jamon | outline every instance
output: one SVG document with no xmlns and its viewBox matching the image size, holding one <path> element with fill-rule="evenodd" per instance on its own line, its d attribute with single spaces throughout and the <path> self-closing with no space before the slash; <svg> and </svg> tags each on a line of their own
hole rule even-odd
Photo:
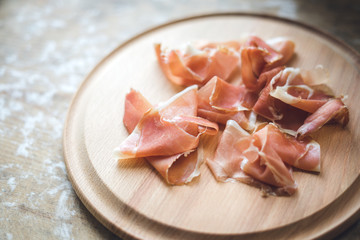
<svg viewBox="0 0 360 240">
<path fill-rule="evenodd" d="M 118 160 L 143 157 L 160 173 L 169 184 L 180 185 L 189 182 L 200 174 L 199 169 L 202 159 L 198 154 L 197 149 L 202 134 L 211 135 L 218 134 L 218 124 L 226 125 L 218 144 L 214 155 L 206 159 L 207 164 L 218 181 L 235 180 L 260 187 L 266 192 L 291 195 L 295 193 L 297 185 L 292 173 L 293 167 L 307 171 L 320 172 L 320 145 L 309 136 L 328 122 L 337 122 L 345 126 L 349 120 L 349 112 L 341 98 L 335 98 L 331 90 L 324 84 L 328 82 L 327 73 L 321 67 L 311 71 L 305 71 L 285 66 L 294 54 L 294 43 L 284 38 L 278 38 L 266 41 L 251 35 L 243 46 L 237 41 L 221 42 L 212 42 L 197 46 L 187 45 L 185 49 L 170 50 L 162 49 L 160 44 L 155 45 L 156 55 L 161 68 L 167 78 L 175 84 L 188 87 L 168 100 L 155 106 L 149 103 L 139 92 L 132 90 L 127 94 L 125 101 L 125 112 L 123 122 L 130 135 L 122 142 L 115 152 Z M 230 76 L 239 66 L 241 57 L 241 84 L 234 84 L 227 82 Z"/>
<path fill-rule="evenodd" d="M 275 47 L 271 46 L 260 38 L 255 36 L 251 36 L 247 41 L 243 47 L 241 51 L 241 72 L 242 80 L 245 86 L 250 90 L 255 92 L 259 92 L 263 88 L 266 83 L 260 77 L 261 73 L 266 72 L 277 67 L 282 66 L 288 62 L 291 58 L 294 52 L 295 45 L 292 41 L 282 38 L 275 39 L 269 42 Z"/>
<path fill-rule="evenodd" d="M 332 99 L 327 101 L 324 105 L 319 108 L 312 114 L 307 118 L 305 119 L 304 123 L 297 131 L 297 137 L 303 138 L 308 135 L 320 129 L 326 123 L 333 119 L 337 122 L 341 124 L 342 126 L 346 126 L 349 120 L 349 113 L 348 109 L 340 99 Z"/>
<path fill-rule="evenodd" d="M 248 178 L 250 176 L 257 180 L 271 185 L 277 187 L 276 192 L 285 192 L 290 195 L 294 193 L 297 187 L 292 175 L 290 165 L 306 170 L 315 171 L 320 171 L 320 147 L 315 141 L 308 139 L 301 141 L 296 140 L 294 137 L 288 136 L 283 133 L 273 124 L 269 124 L 255 132 L 251 135 L 239 126 L 235 121 L 229 120 L 220 141 L 213 159 L 208 159 L 207 162 L 215 177 L 222 182 L 228 179 L 233 179 L 252 184 L 253 182 Z"/>
<path fill-rule="evenodd" d="M 256 94 L 249 92 L 245 87 L 232 85 L 217 77 L 213 77 L 208 83 L 199 90 L 198 95 L 198 100 L 199 104 L 198 109 L 198 115 L 211 121 L 226 125 L 227 121 L 231 119 L 234 120 L 244 128 L 248 130 L 252 130 L 256 121 L 256 117 L 250 110 L 255 103 L 257 98 Z"/>
<path fill-rule="evenodd" d="M 282 69 L 278 68 L 271 71 L 263 73 L 260 78 L 264 75 L 268 75 L 267 80 L 267 84 L 261 92 L 259 98 L 254 107 L 253 111 L 262 116 L 278 124 L 284 129 L 288 130 L 288 133 L 302 137 L 311 133 L 317 130 L 332 119 L 339 122 L 344 126 L 347 124 L 348 115 L 348 111 L 346 107 L 340 99 L 335 100 L 328 88 L 323 85 L 313 85 L 317 82 L 315 76 L 320 80 L 319 83 L 322 83 L 325 74 L 324 70 L 318 69 L 311 71 L 303 71 L 293 68 L 288 68 Z"/>
<path fill-rule="evenodd" d="M 313 89 L 310 85 L 306 84 L 306 79 L 302 77 L 300 69 L 290 68 L 286 68 L 275 76 L 269 83 L 270 87 L 270 95 L 275 98 L 280 100 L 285 103 L 297 108 L 305 111 L 311 113 L 315 112 L 318 108 L 325 104 L 332 96 L 326 95 L 328 94 L 318 89 Z"/>
<path fill-rule="evenodd" d="M 182 184 L 191 180 L 193 177 L 198 175 L 197 168 L 199 164 L 195 150 L 198 145 L 200 134 L 216 134 L 218 129 L 217 124 L 196 116 L 197 106 L 197 87 L 193 86 L 188 88 L 174 96 L 166 102 L 162 103 L 153 108 L 141 94 L 133 90 L 126 96 L 125 105 L 124 123 L 130 134 L 120 145 L 115 151 L 116 157 L 121 160 L 122 159 L 145 157 L 165 178 L 170 184 Z"/>
<path fill-rule="evenodd" d="M 155 44 L 155 50 L 159 64 L 166 77 L 175 84 L 183 86 L 189 86 L 195 84 L 202 86 L 213 77 L 217 76 L 225 80 L 228 79 L 231 74 L 236 68 L 239 62 L 239 54 L 237 51 L 240 47 L 239 43 L 235 42 L 228 42 L 224 43 L 211 43 L 198 48 L 193 47 L 192 45 L 188 45 L 186 49 L 182 51 L 180 50 L 162 50 L 160 44 Z"/>
</svg>

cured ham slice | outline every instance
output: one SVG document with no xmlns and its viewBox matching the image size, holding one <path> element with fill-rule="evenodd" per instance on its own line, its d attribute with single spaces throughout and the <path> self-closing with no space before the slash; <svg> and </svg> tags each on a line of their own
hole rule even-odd
<svg viewBox="0 0 360 240">
<path fill-rule="evenodd" d="M 171 156 L 167 156 L 147 157 L 146 159 L 162 176 L 169 184 L 178 185 L 182 185 L 182 184 L 191 182 L 194 178 L 200 175 L 199 167 L 203 161 L 199 159 L 197 151 L 193 151 L 185 154 L 184 153 L 176 154 Z"/>
<path fill-rule="evenodd" d="M 259 95 L 259 97 L 253 108 L 253 111 L 262 116 L 272 121 L 276 120 L 280 120 L 283 116 L 283 113 L 286 107 L 286 104 L 270 95 L 271 87 L 271 80 L 279 73 L 284 69 L 279 67 L 267 72 L 262 73 L 259 78 L 260 79 L 264 79 L 261 81 L 266 81 L 266 85 Z"/>
<path fill-rule="evenodd" d="M 280 100 L 283 102 L 305 111 L 311 113 L 315 112 L 318 108 L 325 104 L 332 96 L 326 95 L 328 94 L 324 92 L 313 88 L 309 85 L 305 83 L 304 79 L 302 76 L 300 69 L 290 68 L 286 68 L 278 74 L 271 79 L 270 84 L 270 94 L 271 96 Z"/>
<path fill-rule="evenodd" d="M 282 55 L 282 58 L 277 62 L 277 66 L 281 66 L 286 64 L 292 57 L 294 53 L 295 45 L 296 44 L 292 41 L 283 37 L 279 37 L 277 38 L 271 39 L 267 41 L 267 44 L 273 48 L 275 50 Z"/>
<path fill-rule="evenodd" d="M 164 103 L 160 104 L 146 112 L 132 132 L 117 149 L 117 158 L 122 159 L 153 156 L 167 156 L 186 152 L 196 148 L 198 144 L 200 134 L 205 133 L 216 133 L 218 127 L 215 123 L 196 117 L 197 105 L 197 87 L 193 86 L 186 89 Z M 213 129 L 206 131 L 203 129 Z"/>
<path fill-rule="evenodd" d="M 255 92 L 259 92 L 264 86 L 266 82 L 262 81 L 259 77 L 261 73 L 266 72 L 272 69 L 277 67 L 282 66 L 288 62 L 291 58 L 294 52 L 295 44 L 291 41 L 284 38 L 279 38 L 270 42 L 274 45 L 274 48 L 267 43 L 261 39 L 255 36 L 251 36 L 247 41 L 241 51 L 241 72 L 242 80 L 245 86 L 250 90 Z"/>
<path fill-rule="evenodd" d="M 199 104 L 198 109 L 198 115 L 211 121 L 226 125 L 225 124 L 230 119 L 234 120 L 244 128 L 250 130 L 254 128 L 256 117 L 250 110 L 255 103 L 257 98 L 256 94 L 249 92 L 244 86 L 236 86 L 228 83 L 218 77 L 213 77 L 208 83 L 199 90 L 198 95 L 198 100 Z"/>
<path fill-rule="evenodd" d="M 292 106 L 285 103 L 278 99 L 273 97 L 270 95 L 271 89 L 270 81 L 279 73 L 285 68 L 279 67 L 266 72 L 265 72 L 260 75 L 259 79 L 264 79 L 261 81 L 266 81 L 267 83 L 265 87 L 261 92 L 257 101 L 253 108 L 253 111 L 263 117 L 279 125 L 283 130 L 292 135 L 295 135 L 298 128 L 302 125 L 309 114 Z"/>
<path fill-rule="evenodd" d="M 185 50 L 162 50 L 160 44 L 155 44 L 155 50 L 160 67 L 168 79 L 177 85 L 188 86 L 195 84 L 202 86 L 214 76 L 217 76 L 226 80 L 236 68 L 238 65 L 240 58 L 237 49 L 241 46 L 235 42 L 228 42 L 226 43 L 214 43 L 205 45 L 199 48 L 195 48 L 189 44 Z"/>
<path fill-rule="evenodd" d="M 248 47 L 241 50 L 241 71 L 242 81 L 245 86 L 249 89 L 255 92 L 256 92 L 260 91 L 263 86 L 263 82 L 258 82 L 258 79 L 266 64 L 265 59 L 266 52 L 262 50 L 255 47 Z"/>
<path fill-rule="evenodd" d="M 339 122 L 345 126 L 349 117 L 348 110 L 340 98 L 335 101 L 330 90 L 323 83 L 326 75 L 324 71 L 320 69 L 316 69 L 312 71 L 300 71 L 299 69 L 289 68 L 282 69 L 277 68 L 263 74 L 259 77 L 262 78 L 265 74 L 267 83 L 265 87 L 261 92 L 258 100 L 254 106 L 253 110 L 258 114 L 276 123 L 289 133 L 301 137 L 309 134 L 317 130 L 332 119 Z M 314 83 L 321 83 L 316 85 Z"/>
<path fill-rule="evenodd" d="M 154 107 L 137 91 L 132 90 L 126 95 L 125 104 L 124 124 L 130 134 L 128 138 L 114 151 L 118 159 L 144 157 L 165 179 L 169 184 L 183 184 L 190 181 L 199 174 L 198 168 L 201 162 L 197 155 L 196 148 L 201 134 L 216 134 L 218 129 L 218 125 L 196 116 L 197 106 L 197 87 L 193 86 L 188 88 L 169 99 L 169 100 Z"/>
<path fill-rule="evenodd" d="M 272 124 L 268 124 L 267 126 L 253 134 L 256 139 L 261 142 L 261 151 L 265 153 L 267 158 L 270 154 L 273 157 L 279 157 L 284 162 L 292 166 L 305 170 L 310 171 L 320 172 L 320 145 L 315 141 L 310 138 L 307 138 L 300 141 L 291 136 L 285 134 L 279 130 L 276 126 Z"/>
<path fill-rule="evenodd" d="M 289 165 L 302 169 L 310 171 L 320 171 L 320 147 L 318 143 L 308 138 L 300 141 L 283 133 L 274 124 L 268 124 L 251 135 L 239 126 L 235 121 L 229 120 L 221 138 L 213 159 L 208 159 L 207 163 L 216 178 L 220 181 L 225 181 L 232 179 L 251 184 L 249 176 L 264 183 L 269 184 L 278 188 L 276 192 L 285 192 L 291 195 L 295 192 L 297 186 L 293 178 L 291 169 Z"/>
<path fill-rule="evenodd" d="M 305 120 L 303 125 L 297 130 L 297 135 L 300 139 L 316 131 L 328 122 L 333 119 L 337 122 L 341 124 L 342 126 L 346 126 L 349 120 L 349 113 L 348 109 L 340 99 L 331 99 L 326 103 L 322 106 Z"/>
<path fill-rule="evenodd" d="M 282 134 L 274 125 L 267 125 L 258 131 L 251 135 L 239 126 L 235 121 L 229 120 L 221 138 L 213 159 L 208 159 L 207 163 L 216 178 L 221 181 L 232 179 L 247 183 L 251 183 L 249 176 L 264 183 L 277 187 L 277 192 L 285 192 L 290 195 L 294 193 L 297 187 L 292 175 L 291 168 L 285 163 L 283 158 L 289 158 L 287 161 L 294 163 L 302 162 L 301 158 L 306 155 L 306 150 L 294 147 L 293 142 L 289 143 L 285 140 L 289 140 L 284 136 L 279 137 L 278 133 Z M 279 143 L 273 140 L 278 137 L 282 142 L 286 142 L 287 144 L 284 149 L 272 148 Z M 290 153 L 288 152 L 296 150 L 296 153 Z M 294 138 L 294 143 L 297 141 Z"/>
</svg>

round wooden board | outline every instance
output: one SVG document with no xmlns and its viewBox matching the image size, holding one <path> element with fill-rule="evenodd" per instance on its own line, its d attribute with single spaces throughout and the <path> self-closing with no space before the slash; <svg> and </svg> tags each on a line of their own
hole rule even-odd
<svg viewBox="0 0 360 240">
<path fill-rule="evenodd" d="M 234 238 L 255 239 L 282 238 L 313 238 L 340 231 L 358 217 L 360 206 L 360 180 L 359 176 L 360 132 L 358 126 L 360 111 L 357 105 L 360 101 L 360 94 L 356 94 L 360 86 L 360 56 L 343 43 L 311 27 L 292 21 L 270 16 L 235 13 L 199 16 L 176 21 L 150 30 L 133 38 L 120 46 L 101 62 L 97 66 L 88 76 L 76 94 L 69 111 L 64 133 L 64 154 L 69 177 L 77 194 L 94 216 L 112 231 L 119 235 L 144 239 L 230 239 Z M 153 47 L 154 43 L 161 42 L 169 46 L 178 45 L 188 41 L 200 40 L 223 41 L 239 39 L 247 34 L 254 34 L 266 39 L 281 36 L 291 37 L 296 42 L 296 56 L 288 65 L 312 70 L 319 63 L 329 70 L 330 78 L 328 84 L 337 95 L 348 95 L 346 102 L 350 111 L 350 124 L 344 129 L 338 126 L 327 126 L 314 136 L 321 146 L 322 156 L 321 174 L 295 172 L 294 176 L 299 186 L 298 192 L 290 197 L 274 197 L 262 198 L 258 189 L 239 183 L 220 183 L 216 181 L 205 164 L 201 166 L 201 176 L 192 183 L 184 186 L 170 186 L 142 159 L 118 162 L 113 157 L 113 149 L 125 139 L 128 135 L 122 123 L 124 100 L 125 94 L 132 88 L 139 90 L 148 100 L 154 104 L 167 99 L 182 89 L 167 81 L 158 66 Z"/>
</svg>

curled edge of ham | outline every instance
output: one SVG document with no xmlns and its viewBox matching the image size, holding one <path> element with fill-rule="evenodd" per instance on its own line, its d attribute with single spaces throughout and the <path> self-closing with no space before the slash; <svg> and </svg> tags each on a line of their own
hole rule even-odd
<svg viewBox="0 0 360 240">
<path fill-rule="evenodd" d="M 189 149 L 191 150 L 167 156 L 153 156 L 145 157 L 146 160 L 163 176 L 167 183 L 175 185 L 181 185 L 190 182 L 194 178 L 200 175 L 199 168 L 202 162 L 202 158 L 197 156 L 199 155 L 195 149 Z M 131 89 L 129 93 L 126 95 L 125 102 L 125 111 L 123 121 L 124 125 L 129 133 L 133 132 L 145 114 L 150 111 L 153 107 L 143 96 L 140 92 Z M 194 86 L 186 89 L 180 93 L 177 94 L 164 103 L 158 105 L 158 109 L 168 111 L 164 114 L 171 115 L 173 110 L 165 109 L 168 107 L 175 107 L 171 105 L 178 101 L 182 102 L 182 96 L 186 96 L 190 91 L 194 91 L 198 88 Z M 196 122 L 194 124 L 205 124 L 198 128 L 199 134 L 216 134 L 218 128 L 216 124 L 210 123 L 207 120 L 198 118 L 192 118 L 190 115 L 190 121 Z M 119 161 L 124 158 L 121 154 L 119 156 L 119 150 L 118 148 L 114 150 L 114 154 Z M 185 99 L 184 106 L 186 109 L 186 104 L 189 99 Z M 206 124 L 211 127 L 209 131 L 206 127 Z M 189 110 L 194 113 L 197 108 Z M 179 111 L 188 111 L 183 109 Z M 189 103 L 192 103 L 191 98 Z"/>
</svg>

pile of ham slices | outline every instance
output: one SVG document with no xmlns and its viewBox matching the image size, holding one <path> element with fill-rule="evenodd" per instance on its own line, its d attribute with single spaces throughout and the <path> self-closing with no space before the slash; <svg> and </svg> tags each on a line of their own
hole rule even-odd
<svg viewBox="0 0 360 240">
<path fill-rule="evenodd" d="M 163 176 L 167 183 L 177 185 L 188 183 L 195 177 L 200 175 L 199 168 L 203 160 L 198 154 L 197 150 L 201 136 L 222 134 L 213 157 L 204 160 L 218 181 L 235 180 L 259 186 L 263 189 L 271 189 L 271 193 L 291 195 L 296 192 L 297 186 L 292 173 L 292 167 L 308 171 L 320 172 L 320 146 L 310 135 L 329 122 L 338 123 L 344 126 L 349 122 L 349 113 L 341 98 L 336 98 L 326 85 L 327 77 L 326 71 L 320 67 L 308 71 L 284 66 L 294 54 L 295 45 L 292 41 L 282 38 L 265 41 L 255 36 L 250 36 L 244 44 L 236 41 L 220 43 L 209 43 L 197 46 L 188 45 L 184 48 L 175 50 L 162 49 L 160 44 L 154 45 L 159 64 L 166 77 L 175 84 L 187 87 L 167 101 L 153 105 L 146 100 L 142 94 L 132 89 L 126 96 L 125 103 L 124 124 L 130 135 L 114 150 L 118 160 L 143 157 Z M 236 85 L 227 82 L 236 70 L 241 72 L 241 83 Z"/>
</svg>

